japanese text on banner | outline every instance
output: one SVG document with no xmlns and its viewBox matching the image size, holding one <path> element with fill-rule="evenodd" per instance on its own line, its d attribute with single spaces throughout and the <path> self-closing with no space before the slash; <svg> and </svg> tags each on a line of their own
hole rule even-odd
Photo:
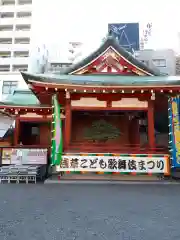
<svg viewBox="0 0 180 240">
<path fill-rule="evenodd" d="M 57 170 L 60 171 L 85 171 L 94 172 L 98 171 L 107 172 L 139 172 L 144 173 L 148 172 L 157 173 L 162 173 L 167 172 L 167 158 L 165 157 L 132 157 L 119 157 L 99 156 L 95 157 L 87 156 L 63 156 L 62 162 L 60 166 L 58 166 Z"/>
</svg>

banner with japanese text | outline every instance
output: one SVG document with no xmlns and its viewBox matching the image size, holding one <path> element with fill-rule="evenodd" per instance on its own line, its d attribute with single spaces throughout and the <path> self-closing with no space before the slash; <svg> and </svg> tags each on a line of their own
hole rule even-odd
<svg viewBox="0 0 180 240">
<path fill-rule="evenodd" d="M 172 167 L 179 168 L 180 166 L 180 113 L 179 109 L 180 107 L 180 97 L 178 96 L 174 97 L 170 97 L 168 102 L 169 104 L 168 108 L 169 114 L 169 139 L 170 149 L 172 156 Z"/>
<path fill-rule="evenodd" d="M 61 165 L 57 166 L 56 170 L 59 171 L 72 171 L 103 172 L 128 172 L 147 173 L 151 172 L 152 173 L 161 173 L 168 174 L 169 172 L 169 160 L 167 156 L 159 157 L 137 157 L 109 156 L 69 156 L 67 155 L 62 157 L 62 160 Z"/>
</svg>

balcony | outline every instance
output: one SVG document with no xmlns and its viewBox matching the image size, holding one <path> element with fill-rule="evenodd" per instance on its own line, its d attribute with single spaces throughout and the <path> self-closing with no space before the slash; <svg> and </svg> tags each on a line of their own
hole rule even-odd
<svg viewBox="0 0 180 240">
<path fill-rule="evenodd" d="M 12 49 L 12 45 L 10 44 L 1 44 L 1 41 L 0 44 L 0 52 L 5 51 L 11 51 Z"/>
<path fill-rule="evenodd" d="M 29 57 L 12 57 L 11 63 L 14 65 L 26 65 L 27 64 L 28 66 L 29 61 Z"/>
<path fill-rule="evenodd" d="M 16 5 L 15 10 L 16 8 L 16 12 L 21 12 L 19 11 L 23 12 L 28 11 L 32 12 L 32 5 L 31 4 L 28 4 L 24 5 Z"/>
<path fill-rule="evenodd" d="M 11 65 L 12 61 L 11 57 L 10 56 L 8 57 L 1 57 L 0 55 L 0 65 Z"/>
<path fill-rule="evenodd" d="M 0 31 L 0 38 L 12 38 L 12 37 L 14 34 L 13 30 L 9 30 L 11 31 Z"/>
<path fill-rule="evenodd" d="M 14 17 L 10 17 L 6 18 L 0 18 L 0 25 L 13 25 L 14 23 Z"/>
<path fill-rule="evenodd" d="M 13 47 L 13 51 L 29 51 L 30 45 L 28 44 L 14 44 Z M 1 46 L 0 44 L 0 48 L 1 50 Z"/>
<path fill-rule="evenodd" d="M 30 17 L 23 17 L 21 18 L 16 18 L 14 19 L 14 23 L 19 26 L 23 25 L 21 26 L 25 25 L 24 26 L 26 25 L 29 26 L 31 24 L 32 18 Z"/>
<path fill-rule="evenodd" d="M 29 58 L 27 57 L 11 57 L 9 56 L 5 57 L 1 57 L 0 55 L 0 65 L 13 65 L 11 64 L 16 65 L 25 65 L 23 64 L 27 65 L 26 64 L 28 65 L 29 61 Z"/>
<path fill-rule="evenodd" d="M 32 9 L 32 4 L 28 3 L 24 5 L 14 5 L 16 4 L 10 5 L 0 5 L 0 12 L 16 12 L 14 11 L 18 12 L 22 11 L 26 12 L 24 11 L 30 11 L 31 13 Z"/>
<path fill-rule="evenodd" d="M 28 30 L 19 30 L 15 32 L 14 33 L 14 37 L 17 38 L 30 38 L 31 34 L 32 33 Z"/>
<path fill-rule="evenodd" d="M 0 38 L 12 38 L 13 32 L 13 25 L 0 25 Z"/>
<path fill-rule="evenodd" d="M 0 5 L 0 12 L 14 12 L 15 10 L 15 4 L 11 4 L 13 5 Z"/>
</svg>

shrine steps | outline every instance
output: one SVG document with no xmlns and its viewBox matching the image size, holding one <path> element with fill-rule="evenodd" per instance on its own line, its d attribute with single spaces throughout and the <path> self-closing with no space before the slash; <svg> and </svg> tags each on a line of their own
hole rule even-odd
<svg viewBox="0 0 180 240">
<path fill-rule="evenodd" d="M 88 174 L 66 174 L 62 176 L 56 175 L 54 175 L 46 180 L 45 183 L 64 183 L 62 182 L 70 183 L 74 182 L 83 183 L 92 183 L 90 182 L 99 183 L 109 183 L 109 182 L 113 183 L 129 182 L 129 183 L 134 182 L 140 182 L 138 183 L 145 182 L 162 182 L 162 180 L 158 177 L 154 175 L 150 176 L 146 175 L 138 175 L 134 176 L 130 175 L 118 175 L 98 174 L 92 174 L 86 173 Z"/>
</svg>

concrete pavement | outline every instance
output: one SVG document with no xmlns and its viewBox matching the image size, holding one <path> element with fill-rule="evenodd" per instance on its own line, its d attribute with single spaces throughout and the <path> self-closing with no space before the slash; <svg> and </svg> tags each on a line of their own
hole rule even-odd
<svg viewBox="0 0 180 240">
<path fill-rule="evenodd" d="M 0 189 L 0 240 L 39 240 L 62 239 L 67 240 L 71 239 L 82 240 L 96 239 L 121 240 L 150 240 L 155 239 L 170 240 L 180 240 L 180 230 L 179 226 L 180 218 L 179 204 L 180 200 L 180 185 L 151 185 L 145 184 L 113 185 L 97 185 L 93 184 L 87 185 L 80 184 L 76 185 L 66 184 L 52 184 L 48 185 L 40 184 L 35 185 L 15 184 L 1 184 Z"/>
</svg>

